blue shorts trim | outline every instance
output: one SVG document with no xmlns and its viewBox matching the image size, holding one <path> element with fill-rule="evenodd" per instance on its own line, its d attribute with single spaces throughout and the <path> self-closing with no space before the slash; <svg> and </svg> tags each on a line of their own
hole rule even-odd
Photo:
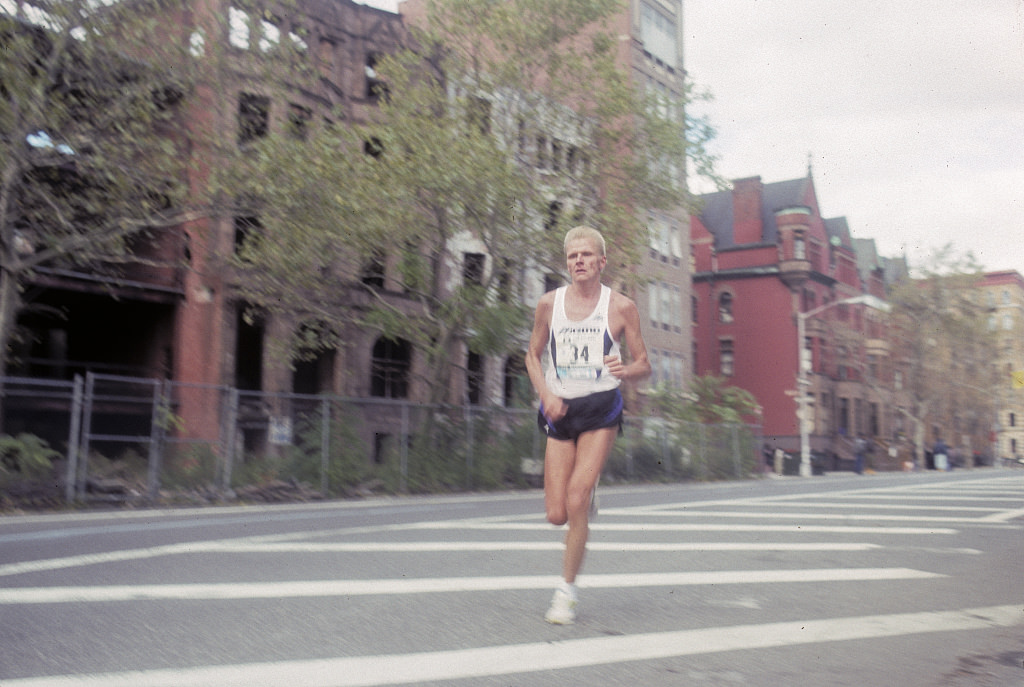
<svg viewBox="0 0 1024 687">
<path fill-rule="evenodd" d="M 538 426 L 549 438 L 565 441 L 575 441 L 583 432 L 612 427 L 618 427 L 621 433 L 623 410 L 623 401 L 619 388 L 599 392 L 578 398 L 564 399 L 568 406 L 567 414 L 556 422 L 550 421 L 544 413 L 543 403 L 538 412 Z"/>
</svg>

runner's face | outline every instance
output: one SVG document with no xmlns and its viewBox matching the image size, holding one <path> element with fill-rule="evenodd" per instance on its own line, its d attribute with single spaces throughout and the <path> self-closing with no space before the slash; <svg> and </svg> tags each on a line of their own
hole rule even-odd
<svg viewBox="0 0 1024 687">
<path fill-rule="evenodd" d="M 567 247 L 566 254 L 568 271 L 573 281 L 578 281 L 599 278 L 606 263 L 606 257 L 600 254 L 599 249 L 593 240 L 583 238 L 570 241 Z"/>
</svg>

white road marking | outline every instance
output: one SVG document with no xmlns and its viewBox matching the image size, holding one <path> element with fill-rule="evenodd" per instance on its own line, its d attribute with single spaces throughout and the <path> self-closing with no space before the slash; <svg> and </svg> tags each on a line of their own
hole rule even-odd
<svg viewBox="0 0 1024 687">
<path fill-rule="evenodd" d="M 866 520 L 877 521 L 917 522 L 933 522 L 967 524 L 988 521 L 988 518 L 968 517 L 896 515 L 888 514 L 850 514 L 831 512 L 814 513 L 796 512 L 764 511 L 760 512 L 686 509 L 675 511 L 660 511 L 656 514 L 644 514 L 662 517 L 706 517 L 738 519 L 742 518 L 765 519 L 812 519 L 818 522 Z"/>
<path fill-rule="evenodd" d="M 103 602 L 231 599 L 273 599 L 307 597 L 347 597 L 352 596 L 551 589 L 559 581 L 556 575 L 534 576 L 457 577 L 439 578 L 342 580 L 274 582 L 144 585 L 0 588 L 0 605 L 68 603 L 99 603 Z M 938 578 L 945 575 L 906 568 L 834 568 L 828 569 L 761 570 L 656 573 L 594 574 L 580 580 L 581 588 L 630 588 L 634 587 L 861 581 L 883 581 Z"/>
<path fill-rule="evenodd" d="M 1024 517 L 1024 508 L 1019 509 L 1008 510 L 982 518 L 983 521 L 988 522 L 996 522 L 1005 523 L 1013 519 Z"/>
<path fill-rule="evenodd" d="M 84 566 L 150 558 L 172 555 L 189 554 L 210 550 L 215 545 L 211 542 L 196 542 L 198 543 L 181 544 L 78 555 L 52 559 L 43 559 L 0 565 L 0 576 L 6 576 Z"/>
<path fill-rule="evenodd" d="M 592 638 L 417 653 L 346 657 L 84 675 L 52 676 L 4 680 L 4 687 L 241 687 L 275 687 L 291 684 L 307 687 L 373 687 L 507 675 L 755 649 L 902 636 L 906 635 L 1018 626 L 1024 623 L 1024 605 L 1006 605 L 958 610 L 782 622 Z"/>
<path fill-rule="evenodd" d="M 163 556 L 205 553 L 382 553 L 524 551 L 562 551 L 564 544 L 558 541 L 517 542 L 503 541 L 479 542 L 298 542 L 262 541 L 258 540 L 201 542 L 26 561 L 0 565 L 0 576 L 5 576 L 153 558 Z M 672 542 L 665 543 L 609 542 L 590 542 L 587 550 L 612 552 L 761 551 L 836 551 L 853 552 L 881 548 L 879 544 L 831 542 L 812 543 Z"/>
<path fill-rule="evenodd" d="M 629 532 L 679 532 L 683 531 L 696 532 L 743 532 L 830 533 L 881 534 L 958 534 L 957 530 L 948 528 L 908 527 L 833 526 L 810 524 L 781 525 L 704 523 L 698 524 L 637 523 L 633 524 L 596 522 L 590 525 L 590 531 Z M 436 529 L 453 530 L 457 529 L 496 530 L 550 530 L 553 526 L 539 522 L 478 522 L 470 523 L 454 521 L 419 523 L 417 529 Z M 806 514 L 801 517 L 810 518 Z"/>
<path fill-rule="evenodd" d="M 833 512 L 837 507 L 856 509 L 903 510 L 922 511 L 984 512 L 1004 512 L 1005 508 L 980 506 L 972 507 L 928 505 L 907 505 L 888 503 L 861 503 L 857 502 L 847 503 L 835 501 L 829 502 L 784 500 L 783 505 L 787 508 L 810 508 L 825 509 L 829 512 Z M 697 504 L 687 504 L 683 506 L 676 506 L 676 510 L 669 510 L 661 509 L 649 514 L 669 516 L 676 515 L 682 512 L 709 513 L 717 513 L 722 511 L 714 510 L 715 506 L 702 508 Z M 744 503 L 728 504 L 732 506 L 751 508 L 777 508 L 780 502 L 763 503 L 757 500 L 752 500 Z M 633 515 L 634 511 L 629 509 L 601 508 L 601 514 L 620 515 Z M 751 515 L 757 515 L 765 511 L 747 511 Z"/>
<path fill-rule="evenodd" d="M 231 553 L 284 553 L 288 552 L 319 553 L 343 552 L 348 553 L 468 552 L 536 551 L 562 551 L 565 545 L 559 541 L 514 542 L 504 541 L 472 542 L 452 542 L 446 541 L 422 542 L 366 542 L 253 544 L 225 545 L 222 550 Z M 878 544 L 830 542 L 817 543 L 719 542 L 669 542 L 655 543 L 619 542 L 591 542 L 587 544 L 587 551 L 620 552 L 691 552 L 724 551 L 734 552 L 753 551 L 821 552 L 830 551 L 854 552 L 882 548 Z"/>
</svg>

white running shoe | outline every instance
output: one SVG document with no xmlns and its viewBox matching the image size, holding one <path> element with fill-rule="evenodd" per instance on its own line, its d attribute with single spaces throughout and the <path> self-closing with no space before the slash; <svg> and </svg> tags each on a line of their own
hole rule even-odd
<svg viewBox="0 0 1024 687">
<path fill-rule="evenodd" d="M 555 590 L 550 607 L 545 615 L 545 620 L 549 623 L 559 625 L 569 625 L 574 623 L 576 615 L 575 609 L 577 605 L 577 601 L 571 597 L 569 593 L 560 588 Z"/>
</svg>

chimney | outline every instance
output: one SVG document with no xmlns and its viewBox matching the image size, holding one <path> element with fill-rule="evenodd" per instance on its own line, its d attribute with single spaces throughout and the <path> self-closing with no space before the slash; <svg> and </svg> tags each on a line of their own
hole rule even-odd
<svg viewBox="0 0 1024 687">
<path fill-rule="evenodd" d="M 763 184 L 760 176 L 734 180 L 733 185 L 733 236 L 735 245 L 759 243 L 763 240 L 763 226 L 761 213 Z"/>
</svg>

